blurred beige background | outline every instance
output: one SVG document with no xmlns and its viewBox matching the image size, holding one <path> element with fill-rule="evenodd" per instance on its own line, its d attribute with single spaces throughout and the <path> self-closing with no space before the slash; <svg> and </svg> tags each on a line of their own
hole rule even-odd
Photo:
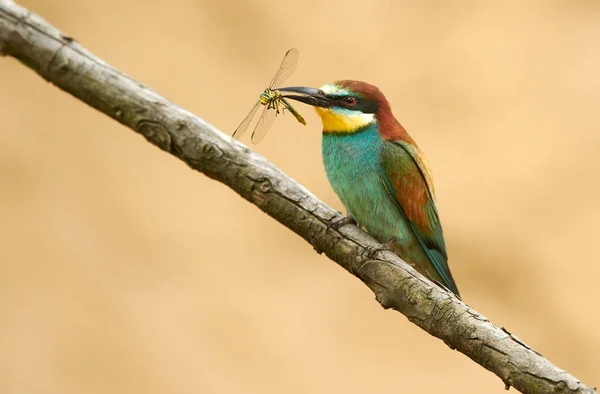
<svg viewBox="0 0 600 394">
<path fill-rule="evenodd" d="M 408 322 L 398 313 L 382 310 L 368 289 L 298 237 L 229 190 L 147 143 L 143 138 L 50 85 L 13 59 L 0 57 L 0 391 L 4 393 L 313 393 L 416 392 L 505 393 L 501 380 Z M 597 294 L 600 172 L 600 3 L 593 1 L 459 2 L 269 1 L 22 0 L 21 4 L 40 14 L 102 58 L 230 134 L 238 125 L 290 46 L 301 49 L 300 65 L 288 83 L 315 86 L 346 77 L 378 84 L 391 101 L 397 116 L 426 152 L 433 166 L 452 270 L 466 302 L 590 385 L 600 385 L 600 338 Z M 339 211 L 343 208 L 326 181 L 320 157 L 320 121 L 311 109 L 299 107 L 309 123 L 305 129 L 290 117 L 280 119 L 257 150 Z"/>
</svg>

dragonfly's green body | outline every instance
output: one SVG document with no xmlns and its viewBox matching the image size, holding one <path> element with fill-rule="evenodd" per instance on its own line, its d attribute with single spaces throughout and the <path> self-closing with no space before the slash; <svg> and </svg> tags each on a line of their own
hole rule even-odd
<svg viewBox="0 0 600 394">
<path fill-rule="evenodd" d="M 306 125 L 306 121 L 305 120 L 294 108 L 289 102 L 289 101 L 284 98 L 280 96 L 280 101 L 284 104 L 285 108 L 289 110 L 290 112 L 301 124 Z"/>
</svg>

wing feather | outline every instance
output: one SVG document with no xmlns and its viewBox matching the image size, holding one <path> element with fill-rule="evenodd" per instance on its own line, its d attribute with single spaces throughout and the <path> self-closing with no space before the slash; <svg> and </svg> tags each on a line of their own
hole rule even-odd
<svg viewBox="0 0 600 394">
<path fill-rule="evenodd" d="M 446 287 L 459 296 L 458 290 L 448 267 L 446 249 L 442 228 L 435 203 L 435 198 L 432 181 L 428 165 L 418 148 L 404 141 L 392 141 L 386 140 L 382 154 L 382 163 L 384 171 L 384 182 L 389 192 L 393 193 L 393 197 L 397 202 L 399 208 L 407 219 L 411 228 L 427 256 Z"/>
</svg>

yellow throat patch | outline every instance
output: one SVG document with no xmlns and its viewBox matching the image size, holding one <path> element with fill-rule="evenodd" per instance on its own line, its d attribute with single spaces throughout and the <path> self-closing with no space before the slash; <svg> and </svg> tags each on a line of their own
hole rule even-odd
<svg viewBox="0 0 600 394">
<path fill-rule="evenodd" d="M 374 121 L 374 114 L 368 114 L 357 111 L 348 111 L 344 113 L 337 112 L 329 108 L 315 107 L 316 111 L 321 118 L 323 125 L 323 132 L 352 133 L 366 126 Z"/>
</svg>

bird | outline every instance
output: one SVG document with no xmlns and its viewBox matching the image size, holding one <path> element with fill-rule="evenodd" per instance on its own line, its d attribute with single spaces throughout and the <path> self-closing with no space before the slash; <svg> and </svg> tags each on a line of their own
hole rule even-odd
<svg viewBox="0 0 600 394">
<path fill-rule="evenodd" d="M 389 102 L 379 88 L 366 82 L 351 80 L 339 80 L 317 88 L 299 86 L 279 88 L 284 97 L 313 106 L 322 121 L 322 158 L 328 180 L 347 211 L 347 216 L 331 221 L 330 226 L 336 228 L 352 222 L 363 228 L 378 241 L 387 245 L 406 262 L 423 275 L 460 297 L 459 291 L 448 266 L 448 259 L 443 231 L 435 201 L 435 194 L 430 167 L 424 154 L 406 130 L 394 116 Z"/>
</svg>

